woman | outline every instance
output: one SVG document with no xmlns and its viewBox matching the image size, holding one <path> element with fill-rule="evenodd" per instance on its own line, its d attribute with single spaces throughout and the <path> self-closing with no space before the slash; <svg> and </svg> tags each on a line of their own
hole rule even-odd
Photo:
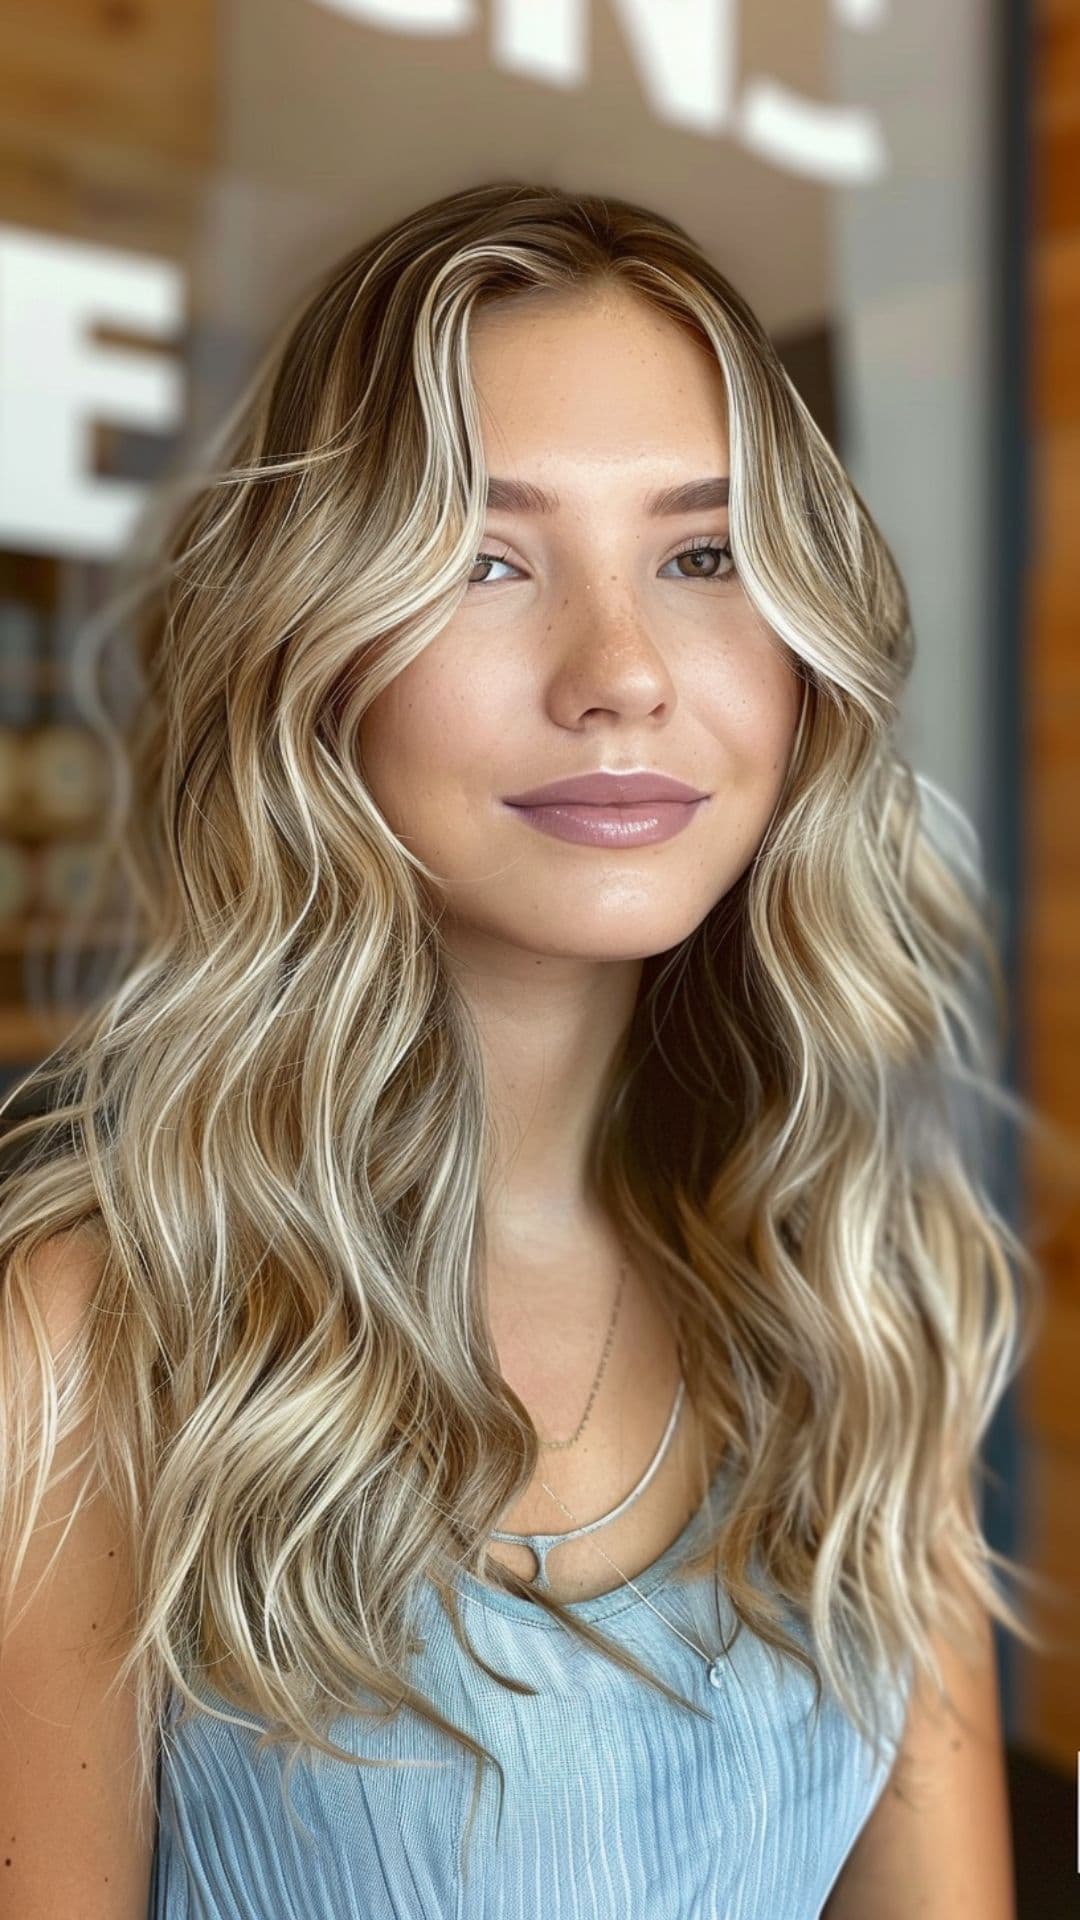
<svg viewBox="0 0 1080 1920">
<path fill-rule="evenodd" d="M 451 195 L 417 211 L 339 263 L 292 316 L 221 434 L 222 463 L 151 531 L 136 627 L 145 677 L 118 848 L 141 908 L 137 949 L 66 1052 L 65 1100 L 12 1134 L 36 1144 L 3 1196 L 6 1451 L 3 1560 L 24 1618 L 8 1633 L 5 1706 L 20 1755 L 0 1762 L 10 1832 L 0 1914 L 130 1914 L 178 1915 L 518 1915 L 1007 1920 L 1011 1870 L 990 1618 L 1034 1641 L 994 1584 L 973 1485 L 980 1439 L 1022 1350 L 1009 1253 L 1032 1266 L 980 1189 L 946 1096 L 969 1072 L 974 951 L 996 964 L 972 864 L 946 858 L 893 732 L 913 649 L 905 590 L 883 539 L 741 297 L 677 225 L 639 206 L 511 182 Z M 85 1499 L 55 1559 L 52 1608 L 28 1595 L 72 1501 L 59 1471 L 83 1463 Z M 80 1662 L 60 1709 L 63 1648 Z M 34 1688 L 53 1674 L 50 1724 Z"/>
</svg>

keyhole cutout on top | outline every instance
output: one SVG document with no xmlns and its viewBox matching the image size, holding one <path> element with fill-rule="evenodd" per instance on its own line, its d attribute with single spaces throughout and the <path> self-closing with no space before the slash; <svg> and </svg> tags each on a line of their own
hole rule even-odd
<svg viewBox="0 0 1080 1920">
<path fill-rule="evenodd" d="M 528 1583 L 533 1586 L 539 1578 L 541 1564 L 539 1556 L 532 1548 L 521 1545 L 511 1546 L 507 1543 L 500 1543 L 498 1555 L 491 1549 L 492 1558 L 498 1558 L 499 1562 Z M 548 1563 L 548 1573 L 552 1573 L 549 1548 Z"/>
<path fill-rule="evenodd" d="M 599 1531 L 620 1520 L 638 1500 L 655 1478 L 674 1437 L 685 1396 L 685 1381 L 680 1377 L 675 1398 L 662 1436 L 646 1469 L 627 1493 L 604 1513 L 591 1520 L 555 1530 L 495 1530 L 492 1535 L 492 1557 L 499 1558 L 494 1552 L 494 1543 L 526 1554 L 537 1563 L 533 1573 L 520 1575 L 531 1585 L 536 1585 L 547 1594 L 553 1591 L 549 1562 L 552 1554 L 561 1548 L 586 1542 Z M 614 1560 L 610 1563 L 624 1578 L 634 1578 L 634 1573 Z M 641 1570 L 643 1562 L 638 1558 L 637 1571 Z M 586 1548 L 586 1565 L 591 1563 Z M 561 1584 L 556 1577 L 556 1590 Z M 519 1573 L 519 1566 L 510 1569 Z"/>
</svg>

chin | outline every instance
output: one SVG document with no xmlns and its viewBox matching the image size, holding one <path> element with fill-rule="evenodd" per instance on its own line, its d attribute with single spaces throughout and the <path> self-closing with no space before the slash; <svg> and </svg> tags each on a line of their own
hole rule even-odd
<svg viewBox="0 0 1080 1920">
<path fill-rule="evenodd" d="M 583 961 L 617 963 L 643 960 L 666 952 L 679 945 L 694 930 L 680 921 L 678 925 L 658 929 L 627 926 L 617 929 L 610 925 L 577 931 L 560 925 L 556 937 L 542 938 L 525 930 L 517 934 L 506 932 L 504 937 L 524 950 L 549 957 Z"/>
</svg>

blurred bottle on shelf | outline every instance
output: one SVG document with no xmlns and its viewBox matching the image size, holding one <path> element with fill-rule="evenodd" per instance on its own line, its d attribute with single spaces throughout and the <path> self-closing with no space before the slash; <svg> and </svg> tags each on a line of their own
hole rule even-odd
<svg viewBox="0 0 1080 1920">
<path fill-rule="evenodd" d="M 28 602 L 9 595 L 0 598 L 0 724 L 9 729 L 23 729 L 33 724 L 41 712 L 41 664 L 44 652 L 45 621 L 40 610 Z"/>
<path fill-rule="evenodd" d="M 74 691 L 70 660 L 78 628 L 77 607 L 59 615 L 9 593 L 0 599 L 0 921 L 17 940 L 20 923 L 38 929 L 95 911 L 104 901 L 103 859 L 94 835 L 107 795 L 107 770 L 101 741 L 86 723 Z"/>
<path fill-rule="evenodd" d="M 88 828 L 98 816 L 105 794 L 105 771 L 100 744 L 88 730 L 62 720 L 48 720 L 29 731 L 22 740 L 22 788 L 26 828 L 38 835 L 50 836 Z"/>
<path fill-rule="evenodd" d="M 32 853 L 16 841 L 3 838 L 0 842 L 0 924 L 15 921 L 29 912 L 32 907 L 36 883 Z"/>
<path fill-rule="evenodd" d="M 28 730 L 34 726 L 41 711 L 41 658 L 44 622 L 40 610 L 26 601 L 7 594 L 0 598 L 0 924 L 13 924 L 33 910 L 37 878 L 32 849 L 21 840 L 26 825 L 24 748 Z"/>
<path fill-rule="evenodd" d="M 42 846 L 37 853 L 35 895 L 39 910 L 47 916 L 65 917 L 77 913 L 82 915 L 105 906 L 105 865 L 102 848 L 94 840 L 59 840 Z"/>
</svg>

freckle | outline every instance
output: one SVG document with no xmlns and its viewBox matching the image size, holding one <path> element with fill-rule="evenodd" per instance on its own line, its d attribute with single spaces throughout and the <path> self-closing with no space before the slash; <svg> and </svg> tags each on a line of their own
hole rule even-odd
<svg viewBox="0 0 1080 1920">
<path fill-rule="evenodd" d="M 87 1764 L 85 1761 L 81 1763 L 82 1770 L 86 1770 Z"/>
<path fill-rule="evenodd" d="M 109 1550 L 109 1554 L 108 1557 L 114 1557 L 114 1550 Z"/>
</svg>

